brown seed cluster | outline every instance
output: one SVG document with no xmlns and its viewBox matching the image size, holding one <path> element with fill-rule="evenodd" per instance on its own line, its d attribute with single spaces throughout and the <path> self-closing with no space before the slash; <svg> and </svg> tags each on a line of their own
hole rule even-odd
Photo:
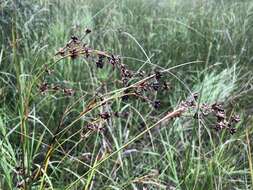
<svg viewBox="0 0 253 190">
<path fill-rule="evenodd" d="M 100 127 L 96 124 L 89 124 L 85 127 L 89 130 L 92 131 L 96 131 L 103 132 L 104 130 L 104 128 L 102 127 Z"/>
<path fill-rule="evenodd" d="M 127 119 L 130 113 L 129 111 L 125 111 L 121 112 L 115 111 L 117 112 L 103 112 L 98 114 L 98 117 L 101 118 L 101 119 L 106 121 L 112 117 L 118 118 Z M 82 132 L 81 130 L 81 134 L 80 134 L 82 138 L 86 138 L 85 131 L 87 132 L 87 130 L 90 131 L 94 132 L 98 132 L 102 133 L 105 132 L 106 128 L 103 127 L 103 125 L 98 125 L 95 123 L 88 123 L 88 124 L 84 126 Z"/>
<path fill-rule="evenodd" d="M 91 60 L 96 60 L 95 63 L 97 68 L 102 69 L 104 68 L 105 63 L 107 63 L 113 67 L 113 69 L 117 68 L 120 72 L 121 79 L 123 83 L 126 87 L 130 78 L 131 80 L 133 73 L 133 72 L 126 68 L 126 67 L 122 62 L 121 64 L 121 59 L 117 56 L 108 53 L 103 51 L 92 49 L 94 48 L 89 48 L 87 44 L 82 42 L 78 37 L 74 36 L 72 36 L 70 40 L 64 47 L 59 49 L 56 54 L 62 57 L 70 57 L 71 59 L 75 59 L 79 57 L 87 58 L 85 59 L 91 58 Z M 86 34 L 88 34 L 92 31 L 90 29 L 86 29 Z"/>
<path fill-rule="evenodd" d="M 159 109 L 161 105 L 162 104 L 160 100 L 156 99 L 155 100 L 154 94 L 157 93 L 166 91 L 170 89 L 170 84 L 162 79 L 162 73 L 158 71 L 154 74 L 149 75 L 154 77 L 145 76 L 149 79 L 142 82 L 136 85 L 126 89 L 127 90 L 124 90 L 122 98 L 123 101 L 128 101 L 129 97 L 130 96 L 134 96 L 141 99 L 143 101 L 150 103 L 153 107 L 155 109 Z M 145 72 L 140 71 L 141 75 L 140 77 L 144 77 Z"/>
<path fill-rule="evenodd" d="M 216 121 L 213 128 L 217 131 L 226 130 L 227 130 L 232 134 L 236 133 L 236 129 L 233 125 L 239 122 L 240 122 L 240 116 L 238 115 L 233 115 L 230 120 L 227 118 L 224 106 L 222 104 L 218 103 L 208 104 L 204 103 L 204 104 L 198 106 L 196 105 L 198 97 L 198 95 L 196 92 L 192 97 L 185 101 L 181 103 L 181 107 L 183 107 L 187 109 L 191 108 L 195 109 L 196 112 L 194 116 L 195 119 L 201 118 L 202 119 L 205 117 L 212 115 L 213 116 L 216 118 Z"/>
<path fill-rule="evenodd" d="M 209 115 L 211 114 L 215 116 L 216 118 L 216 124 L 214 125 L 214 129 L 218 131 L 224 130 L 224 129 L 229 131 L 232 135 L 233 134 L 236 132 L 236 128 L 233 126 L 237 123 L 240 122 L 240 118 L 239 115 L 231 115 L 233 116 L 229 119 L 228 120 L 227 115 L 223 105 L 219 103 L 215 103 L 210 105 L 205 104 L 202 106 L 201 111 L 203 115 Z"/>
<path fill-rule="evenodd" d="M 38 88 L 39 88 L 40 93 L 43 95 L 48 92 L 62 92 L 64 95 L 69 96 L 73 96 L 75 92 L 73 89 L 69 88 L 65 88 L 58 85 L 50 84 L 52 85 L 48 84 L 50 83 L 44 82 L 40 84 Z"/>
<path fill-rule="evenodd" d="M 181 117 L 183 113 L 184 113 L 188 110 L 194 110 L 195 113 L 193 117 L 195 119 L 203 119 L 206 117 L 210 116 L 214 116 L 215 120 L 215 125 L 214 123 L 213 127 L 216 131 L 227 130 L 231 133 L 229 134 L 233 134 L 236 132 L 236 128 L 233 126 L 237 123 L 240 122 L 240 116 L 238 115 L 233 115 L 229 120 L 227 117 L 224 106 L 223 105 L 218 103 L 208 104 L 204 103 L 200 105 L 197 105 L 198 95 L 199 97 L 198 93 L 194 93 L 191 97 L 184 101 L 182 101 L 179 107 L 177 112 L 173 112 L 173 117 Z"/>
</svg>

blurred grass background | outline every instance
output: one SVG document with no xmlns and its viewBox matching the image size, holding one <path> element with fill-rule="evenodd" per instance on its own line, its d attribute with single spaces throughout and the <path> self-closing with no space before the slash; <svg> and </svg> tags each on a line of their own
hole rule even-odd
<svg viewBox="0 0 253 190">
<path fill-rule="evenodd" d="M 162 94 L 158 96 L 162 103 L 162 110 L 154 115 L 150 107 L 141 102 L 125 103 L 118 100 L 114 106 L 116 112 L 126 110 L 131 113 L 123 120 L 113 118 L 107 126 L 109 130 L 107 137 L 96 134 L 84 140 L 80 140 L 79 135 L 68 138 L 94 114 L 89 115 L 72 127 L 65 136 L 64 147 L 67 151 L 71 150 L 68 156 L 59 148 L 49 165 L 49 170 L 43 179 L 26 188 L 35 189 L 88 189 L 227 189 L 251 189 L 253 185 L 252 150 L 253 94 L 252 89 L 253 79 L 252 75 L 253 67 L 253 3 L 249 0 L 103 0 L 1 0 L 0 5 L 0 154 L 0 189 L 15 189 L 17 184 L 22 178 L 18 173 L 17 167 L 21 165 L 21 160 L 25 159 L 27 173 L 31 174 L 38 165 L 41 156 L 49 142 L 50 133 L 59 123 L 66 108 L 76 101 L 76 97 L 71 98 L 60 95 L 39 95 L 35 88 L 29 95 L 29 86 L 41 66 L 52 62 L 55 52 L 67 42 L 72 35 L 81 36 L 87 27 L 93 31 L 85 40 L 91 47 L 120 55 L 126 65 L 133 70 L 138 70 L 141 66 L 148 73 L 158 68 L 167 68 L 189 62 L 194 63 L 174 69 L 167 77 L 173 87 L 168 95 Z M 237 127 L 238 132 L 232 136 L 226 133 L 217 134 L 207 125 L 193 121 L 177 119 L 153 131 L 129 146 L 127 150 L 120 151 L 95 170 L 80 178 L 88 169 L 87 165 L 94 165 L 97 156 L 111 145 L 112 151 L 116 151 L 130 139 L 142 131 L 140 121 L 144 119 L 148 126 L 158 119 L 160 114 L 170 110 L 189 95 L 189 89 L 194 92 L 201 91 L 201 102 L 223 101 L 227 108 L 240 114 L 242 120 Z M 118 76 L 110 67 L 97 71 L 96 65 L 81 59 L 72 61 L 64 60 L 55 66 L 53 79 L 47 79 L 74 88 L 77 92 L 77 96 L 84 96 L 83 100 L 73 109 L 64 122 L 69 123 L 86 104 L 97 88 L 108 81 L 108 75 Z M 26 111 L 30 113 L 25 126 L 25 143 L 21 145 L 20 128 Z M 104 92 L 110 91 L 115 87 L 112 83 Z M 24 105 L 29 104 L 29 111 Z M 21 158 L 24 152 L 27 157 Z M 29 102 L 25 100 L 30 95 Z M 76 184 L 70 185 L 78 179 Z"/>
</svg>

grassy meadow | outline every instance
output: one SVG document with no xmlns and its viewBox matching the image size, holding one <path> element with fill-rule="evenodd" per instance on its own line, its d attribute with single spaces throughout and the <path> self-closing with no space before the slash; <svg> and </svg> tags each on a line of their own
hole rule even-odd
<svg viewBox="0 0 253 190">
<path fill-rule="evenodd" d="M 253 22 L 253 2 L 249 0 L 0 0 L 0 190 L 24 189 L 29 190 L 209 190 L 249 190 L 253 188 Z"/>
</svg>

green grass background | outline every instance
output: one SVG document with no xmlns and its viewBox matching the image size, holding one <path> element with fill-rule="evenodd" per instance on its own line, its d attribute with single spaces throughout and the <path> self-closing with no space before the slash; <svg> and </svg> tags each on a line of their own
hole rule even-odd
<svg viewBox="0 0 253 190">
<path fill-rule="evenodd" d="M 18 182 L 22 181 L 22 176 L 17 174 L 17 169 L 24 161 L 26 173 L 30 175 L 38 168 L 50 142 L 51 133 L 59 124 L 66 108 L 74 103 L 79 97 L 83 96 L 63 121 L 68 126 L 85 107 L 101 84 L 107 84 L 101 93 L 107 93 L 116 89 L 117 85 L 110 83 L 110 77 L 118 78 L 118 74 L 110 66 L 98 71 L 94 62 L 79 59 L 72 61 L 67 58 L 54 66 L 54 74 L 49 80 L 76 89 L 75 97 L 67 97 L 61 94 L 52 94 L 40 95 L 36 87 L 42 80 L 35 77 L 43 65 L 53 63 L 55 52 L 67 42 L 72 35 L 81 36 L 87 27 L 93 31 L 85 40 L 91 47 L 120 55 L 124 63 L 134 71 L 142 67 L 149 74 L 157 68 L 164 69 L 186 63 L 191 63 L 177 68 L 165 76 L 171 83 L 170 93 L 156 95 L 162 102 L 161 110 L 155 111 L 143 102 L 132 100 L 127 103 L 117 99 L 113 102 L 113 106 L 106 108 L 110 111 L 129 111 L 129 116 L 124 119 L 113 118 L 103 126 L 109 130 L 104 136 L 98 133 L 93 134 L 86 139 L 80 139 L 80 128 L 103 109 L 97 109 L 94 113 L 90 113 L 76 122 L 59 141 L 63 144 L 61 148 L 57 148 L 49 162 L 48 169 L 40 179 L 28 185 L 27 189 L 144 189 L 170 189 L 241 190 L 252 189 L 253 185 L 252 149 L 253 143 L 253 76 L 253 2 L 248 0 L 43 0 L 1 0 L 0 6 L 0 189 L 17 189 Z M 151 130 L 123 149 L 120 148 L 146 128 L 139 124 L 143 119 L 149 127 L 166 112 L 170 111 L 189 95 L 189 91 L 201 92 L 201 102 L 224 102 L 228 110 L 239 113 L 242 121 L 236 126 L 238 132 L 232 136 L 226 132 L 218 133 L 211 129 L 208 122 L 199 123 L 189 118 L 177 119 Z M 116 154 L 89 170 L 89 166 L 97 165 L 97 157 L 109 150 Z M 20 133 L 25 134 L 22 142 Z"/>
</svg>

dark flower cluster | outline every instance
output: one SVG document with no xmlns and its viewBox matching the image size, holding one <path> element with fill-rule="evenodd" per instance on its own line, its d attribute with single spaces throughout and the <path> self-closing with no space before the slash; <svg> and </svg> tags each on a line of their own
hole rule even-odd
<svg viewBox="0 0 253 190">
<path fill-rule="evenodd" d="M 154 96 L 154 92 L 161 92 L 166 91 L 170 89 L 170 84 L 167 82 L 161 79 L 162 77 L 162 73 L 158 71 L 156 71 L 155 74 L 149 75 L 151 76 L 146 76 L 147 80 L 144 80 L 136 85 L 130 87 L 125 90 L 124 90 L 122 98 L 123 101 L 127 101 L 129 98 L 129 96 L 134 96 L 138 98 L 151 104 L 155 109 L 159 109 L 161 105 L 161 101 L 153 98 Z M 144 72 L 138 72 L 141 73 L 140 77 L 144 77 Z"/>
<path fill-rule="evenodd" d="M 104 131 L 104 128 L 102 127 L 100 127 L 96 124 L 89 124 L 85 127 L 89 130 L 94 131 L 101 131 L 99 132 Z"/>
<path fill-rule="evenodd" d="M 114 112 L 110 112 L 104 111 L 106 112 L 102 112 L 97 115 L 98 117 L 99 118 L 103 120 L 93 120 L 96 121 L 102 121 L 103 124 L 103 121 L 107 121 L 111 118 L 113 117 L 118 118 L 127 119 L 130 113 L 129 111 L 125 111 L 119 112 L 118 111 Z M 105 129 L 103 125 L 99 125 L 93 122 L 91 122 L 86 125 L 84 125 L 83 129 L 80 134 L 83 139 L 84 137 L 85 139 L 87 130 L 90 131 L 94 132 L 98 132 L 102 133 L 105 132 L 106 128 Z"/>
<path fill-rule="evenodd" d="M 231 133 L 229 134 L 233 134 L 236 132 L 236 128 L 233 126 L 237 123 L 240 122 L 240 116 L 238 115 L 233 115 L 229 120 L 227 117 L 224 106 L 222 104 L 216 103 L 212 104 L 208 104 L 204 103 L 200 105 L 197 105 L 198 95 L 199 94 L 195 93 L 192 96 L 185 101 L 181 102 L 177 112 L 174 113 L 173 117 L 179 117 L 188 110 L 194 110 L 195 114 L 194 114 L 193 118 L 198 119 L 203 119 L 206 117 L 210 116 L 214 116 L 215 120 L 214 128 L 216 131 L 227 130 Z"/>
<path fill-rule="evenodd" d="M 94 123 L 89 123 L 83 127 L 81 132 L 80 135 L 82 139 L 85 139 L 87 136 L 87 131 L 90 132 L 97 132 L 101 133 L 105 132 L 105 128 L 101 125 L 98 125 Z"/>
<path fill-rule="evenodd" d="M 213 103 L 215 104 L 208 105 L 206 104 L 202 105 L 201 110 L 202 114 L 204 115 L 208 115 L 212 114 L 216 119 L 216 124 L 214 125 L 214 129 L 216 129 L 218 131 L 225 129 L 229 131 L 232 135 L 233 134 L 236 132 L 236 128 L 233 125 L 241 121 L 239 115 L 232 115 L 230 119 L 228 119 L 223 105 L 218 103 Z"/>
<path fill-rule="evenodd" d="M 121 59 L 117 56 L 107 53 L 103 51 L 97 50 L 90 48 L 87 44 L 82 42 L 78 37 L 74 36 L 72 36 L 70 40 L 64 47 L 59 49 L 55 55 L 59 55 L 63 57 L 70 57 L 71 59 L 75 59 L 79 57 L 90 58 L 97 60 L 95 61 L 97 68 L 101 69 L 104 67 L 105 63 L 112 65 L 113 69 L 117 68 L 120 72 L 121 79 L 124 86 L 127 86 L 129 79 L 131 79 L 133 74 L 132 75 L 133 72 L 126 68 L 126 67 L 122 62 L 121 64 Z M 86 29 L 86 34 L 88 34 L 92 31 L 90 29 Z"/>
<path fill-rule="evenodd" d="M 39 88 L 40 93 L 44 95 L 45 93 L 50 91 L 57 92 L 63 92 L 64 95 L 69 96 L 73 96 L 75 92 L 73 89 L 69 88 L 64 88 L 58 85 L 51 84 L 51 85 L 46 82 L 44 82 L 40 84 L 38 88 Z"/>
<path fill-rule="evenodd" d="M 112 117 L 115 116 L 113 117 L 122 118 L 127 118 L 129 116 L 129 112 L 127 111 L 120 112 L 116 111 L 117 112 L 110 112 L 112 113 L 107 112 L 103 112 L 99 114 L 98 114 L 101 119 L 107 120 Z"/>
<path fill-rule="evenodd" d="M 233 134 L 236 132 L 236 128 L 234 128 L 234 124 L 240 122 L 240 118 L 239 115 L 233 115 L 229 120 L 226 115 L 225 109 L 223 105 L 218 103 L 210 104 L 205 104 L 205 103 L 198 106 L 196 104 L 198 98 L 198 94 L 196 92 L 191 98 L 181 103 L 181 106 L 187 109 L 189 108 L 193 108 L 197 111 L 196 112 L 194 116 L 195 119 L 202 118 L 206 117 L 210 115 L 215 117 L 216 119 L 216 121 L 214 125 L 214 129 L 218 131 L 224 130 L 224 129 L 229 131 L 232 135 Z"/>
</svg>

